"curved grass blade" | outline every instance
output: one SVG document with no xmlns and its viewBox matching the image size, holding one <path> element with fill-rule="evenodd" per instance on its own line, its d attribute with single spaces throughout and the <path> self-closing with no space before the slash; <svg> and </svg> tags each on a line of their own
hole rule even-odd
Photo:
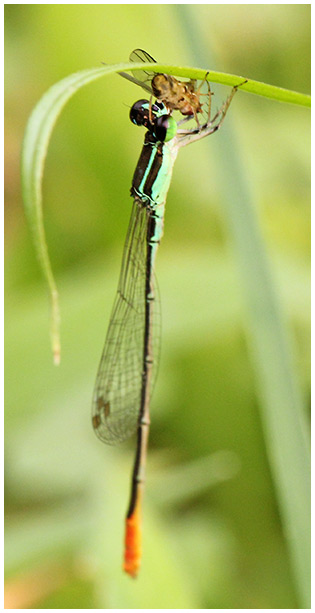
<svg viewBox="0 0 315 613">
<path fill-rule="evenodd" d="M 22 192 L 26 214 L 38 257 L 49 288 L 51 299 L 52 312 L 51 333 L 54 361 L 57 365 L 60 360 L 59 315 L 58 294 L 49 259 L 43 223 L 41 185 L 48 145 L 53 128 L 60 113 L 65 104 L 79 88 L 101 76 L 108 71 L 108 68 L 98 68 L 73 74 L 54 85 L 46 92 L 34 109 L 29 119 L 23 140 L 21 166 Z"/>
<path fill-rule="evenodd" d="M 47 151 L 52 130 L 64 106 L 77 90 L 101 77 L 124 71 L 132 72 L 138 69 L 150 68 L 176 76 L 203 80 L 206 70 L 153 63 L 146 64 L 142 63 L 125 63 L 89 69 L 70 75 L 50 88 L 43 96 L 34 109 L 27 124 L 23 141 L 21 167 L 22 183 L 22 192 L 26 214 L 33 238 L 37 254 L 48 285 L 51 298 L 52 310 L 51 332 L 54 360 L 57 365 L 60 360 L 59 315 L 58 294 L 49 259 L 43 222 L 41 185 Z M 305 106 L 310 106 L 310 96 L 294 92 L 255 81 L 249 80 L 241 90 L 282 101 Z M 237 85 L 241 81 L 245 81 L 243 77 L 210 71 L 207 75 L 207 80 L 228 85 Z"/>
</svg>

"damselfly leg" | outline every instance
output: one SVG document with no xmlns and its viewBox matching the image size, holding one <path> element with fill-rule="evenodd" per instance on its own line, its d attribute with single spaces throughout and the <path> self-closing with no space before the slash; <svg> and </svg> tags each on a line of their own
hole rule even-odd
<svg viewBox="0 0 315 613">
<path fill-rule="evenodd" d="M 231 103 L 238 89 L 248 81 L 246 79 L 239 84 L 233 87 L 230 94 L 219 109 L 212 118 L 205 124 L 196 128 L 187 130 L 178 130 L 177 133 L 178 147 L 181 147 L 201 139 L 217 131 L 222 125 Z"/>
</svg>

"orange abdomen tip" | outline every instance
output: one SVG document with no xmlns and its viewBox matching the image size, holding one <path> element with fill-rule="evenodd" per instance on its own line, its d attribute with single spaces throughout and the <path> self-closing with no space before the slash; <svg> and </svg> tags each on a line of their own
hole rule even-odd
<svg viewBox="0 0 315 613">
<path fill-rule="evenodd" d="M 125 544 L 124 563 L 123 567 L 126 573 L 135 578 L 137 575 L 140 567 L 142 551 L 141 544 L 141 520 L 140 513 L 136 508 L 130 517 L 127 517 L 126 521 L 125 536 Z"/>
</svg>

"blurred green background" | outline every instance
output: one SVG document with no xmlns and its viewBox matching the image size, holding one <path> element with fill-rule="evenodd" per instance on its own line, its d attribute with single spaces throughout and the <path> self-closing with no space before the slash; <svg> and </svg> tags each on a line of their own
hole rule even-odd
<svg viewBox="0 0 315 613">
<path fill-rule="evenodd" d="M 185 10 L 206 51 L 199 66 L 229 72 L 306 93 L 310 92 L 310 5 L 186 5 L 29 5 L 6 5 L 6 448 L 6 608 L 300 608 L 268 463 L 250 355 L 247 346 L 243 296 L 233 252 L 222 211 L 222 171 L 229 186 L 229 171 L 215 147 L 223 132 L 211 136 L 211 151 L 204 141 L 180 152 L 167 202 L 165 233 L 158 256 L 157 271 L 162 301 L 163 330 L 161 364 L 151 409 L 152 419 L 144 516 L 144 554 L 140 576 L 135 582 L 121 572 L 123 525 L 129 492 L 134 440 L 115 449 L 102 445 L 93 434 L 90 422 L 91 395 L 118 279 L 123 243 L 131 209 L 130 184 L 145 133 L 128 122 L 128 107 L 145 92 L 115 75 L 89 85 L 72 98 L 57 123 L 47 157 L 43 189 L 47 238 L 61 299 L 62 362 L 59 368 L 53 367 L 49 341 L 49 304 L 22 208 L 19 173 L 20 147 L 28 115 L 41 96 L 53 83 L 78 70 L 127 60 L 132 49 L 142 47 L 161 62 L 198 66 L 182 14 Z M 293 359 L 308 413 L 309 407 L 309 182 L 309 110 L 242 93 L 237 94 L 223 128 L 228 142 L 232 125 L 238 153 L 255 203 L 279 295 L 293 334 Z M 215 102 L 219 106 L 229 90 L 216 86 Z"/>
</svg>

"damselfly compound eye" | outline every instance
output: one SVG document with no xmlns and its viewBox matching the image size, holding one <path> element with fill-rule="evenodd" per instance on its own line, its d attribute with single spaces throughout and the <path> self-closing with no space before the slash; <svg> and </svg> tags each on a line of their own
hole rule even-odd
<svg viewBox="0 0 315 613">
<path fill-rule="evenodd" d="M 150 104 L 148 100 L 142 99 L 135 102 L 131 108 L 129 115 L 131 122 L 138 126 L 143 126 L 147 127 L 149 120 L 149 108 Z"/>
<path fill-rule="evenodd" d="M 172 116 L 168 115 L 163 115 L 156 118 L 153 130 L 153 134 L 157 140 L 163 142 L 167 142 L 171 140 L 176 135 L 177 129 L 177 124 L 175 120 Z"/>
</svg>

